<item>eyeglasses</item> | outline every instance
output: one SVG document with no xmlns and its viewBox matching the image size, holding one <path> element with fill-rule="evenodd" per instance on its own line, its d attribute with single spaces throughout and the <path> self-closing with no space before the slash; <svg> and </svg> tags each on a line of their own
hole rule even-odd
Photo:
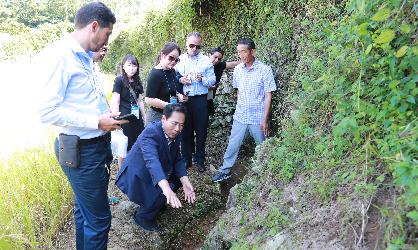
<svg viewBox="0 0 418 250">
<path fill-rule="evenodd" d="M 168 60 L 172 62 L 175 61 L 176 63 L 180 62 L 180 58 L 176 58 L 172 56 L 168 56 Z"/>
<path fill-rule="evenodd" d="M 199 50 L 203 47 L 201 45 L 189 44 L 189 48 L 190 48 L 192 49 L 196 47 L 197 50 Z"/>
</svg>

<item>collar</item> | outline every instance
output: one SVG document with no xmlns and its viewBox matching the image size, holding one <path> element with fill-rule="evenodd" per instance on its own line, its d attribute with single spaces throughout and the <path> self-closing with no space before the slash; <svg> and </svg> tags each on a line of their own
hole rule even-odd
<svg viewBox="0 0 418 250">
<path fill-rule="evenodd" d="M 91 59 L 93 58 L 94 52 L 91 51 L 87 52 L 84 50 L 78 42 L 70 33 L 66 33 L 64 37 L 73 53 L 78 55 L 88 57 Z"/>
<path fill-rule="evenodd" d="M 201 53 L 200 51 L 197 55 L 191 56 L 189 56 L 187 52 L 185 54 L 188 59 L 195 60 L 199 59 L 200 55 L 201 55 Z"/>
<path fill-rule="evenodd" d="M 175 141 L 175 139 L 170 138 L 165 132 L 163 128 L 162 128 L 164 135 L 168 142 L 168 144 L 169 144 Z"/>
<path fill-rule="evenodd" d="M 242 68 L 247 70 L 249 71 L 253 70 L 257 68 L 260 62 L 256 59 L 255 60 L 250 68 L 247 68 L 245 64 L 246 63 L 242 63 Z"/>
</svg>

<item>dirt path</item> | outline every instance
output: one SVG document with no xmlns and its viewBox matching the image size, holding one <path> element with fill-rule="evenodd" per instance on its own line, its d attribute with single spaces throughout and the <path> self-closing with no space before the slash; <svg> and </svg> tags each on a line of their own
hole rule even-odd
<svg viewBox="0 0 418 250">
<path fill-rule="evenodd" d="M 130 249 L 197 249 L 203 246 L 205 237 L 215 224 L 217 220 L 224 210 L 227 198 L 230 188 L 240 181 L 246 172 L 245 166 L 252 152 L 251 147 L 245 146 L 241 152 L 231 178 L 227 182 L 220 184 L 212 184 L 211 178 L 217 166 L 221 164 L 223 153 L 226 147 L 229 133 L 229 128 L 223 129 L 210 129 L 209 132 L 207 146 L 207 167 L 211 169 L 203 174 L 199 173 L 194 166 L 189 171 L 189 175 L 197 193 L 197 202 L 192 205 L 185 204 L 184 208 L 176 209 L 169 207 L 159 215 L 157 221 L 162 230 L 158 233 L 147 233 L 142 230 L 132 223 L 131 219 L 137 205 L 129 201 L 125 195 L 121 193 L 114 183 L 116 172 L 113 167 L 111 180 L 109 186 L 109 194 L 121 198 L 121 203 L 111 206 L 112 216 L 112 224 L 109 235 L 109 241 L 108 248 L 116 250 Z M 75 232 L 72 215 L 71 216 L 58 236 L 54 247 L 57 249 L 75 249 Z M 184 196 L 180 191 L 179 198 Z"/>
</svg>

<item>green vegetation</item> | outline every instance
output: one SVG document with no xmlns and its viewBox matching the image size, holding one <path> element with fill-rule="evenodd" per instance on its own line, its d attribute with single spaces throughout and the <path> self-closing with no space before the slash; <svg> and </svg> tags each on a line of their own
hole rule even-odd
<svg viewBox="0 0 418 250">
<path fill-rule="evenodd" d="M 64 1 L 38 0 L 4 0 L 0 2 L 0 21 L 2 25 L 0 28 L 0 60 L 17 60 L 29 57 L 40 51 L 44 47 L 48 44 L 60 38 L 65 33 L 73 31 L 73 23 L 74 15 L 78 8 L 84 4 L 91 1 L 86 0 Z M 104 0 L 103 2 L 113 10 L 117 18 L 117 22 L 113 33 L 117 34 L 129 24 L 141 21 L 142 12 L 149 8 L 153 8 L 148 6 L 147 1 L 135 0 Z"/>
<path fill-rule="evenodd" d="M 307 176 L 305 190 L 319 204 L 327 204 L 346 199 L 337 192 L 342 187 L 352 190 L 357 197 L 367 200 L 373 199 L 379 188 L 395 188 L 396 206 L 384 212 L 386 230 L 383 245 L 393 246 L 411 243 L 415 231 L 413 225 L 418 225 L 417 208 L 417 123 L 416 116 L 417 48 L 415 38 L 417 22 L 413 1 L 351 1 L 333 4 L 320 1 L 260 1 L 175 1 L 166 12 L 149 14 L 144 24 L 136 29 L 121 34 L 111 46 L 111 55 L 105 63 L 107 70 L 112 71 L 116 62 L 128 51 L 137 55 L 143 63 L 145 75 L 152 66 L 159 49 L 167 41 L 173 40 L 184 46 L 185 34 L 193 30 L 202 31 L 206 49 L 220 44 L 226 48 L 226 58 L 233 59 L 237 39 L 243 36 L 250 36 L 256 41 L 258 58 L 272 66 L 281 88 L 273 100 L 273 126 L 277 139 L 269 144 L 271 148 L 270 159 L 264 166 L 254 166 L 260 173 L 259 182 L 249 179 L 243 183 L 238 191 L 242 208 L 249 212 L 255 205 L 253 197 L 262 189 L 257 183 L 273 180 L 287 184 L 297 176 Z M 219 113 L 213 120 L 213 125 L 222 125 L 230 122 L 234 103 L 233 92 L 226 86 L 222 86 L 217 101 Z"/>
<path fill-rule="evenodd" d="M 127 29 L 117 35 L 102 66 L 107 72 L 113 72 L 117 64 L 126 53 L 134 53 L 143 65 L 143 80 L 153 65 L 160 48 L 168 41 L 177 41 L 183 48 L 187 32 L 195 30 L 203 32 L 205 49 L 220 45 L 226 49 L 226 59 L 235 59 L 236 43 L 239 37 L 250 36 L 256 41 L 258 59 L 272 66 L 280 90 L 274 94 L 272 112 L 274 137 L 257 149 L 251 171 L 234 193 L 237 199 L 234 212 L 239 217 L 220 220 L 217 228 L 226 235 L 231 234 L 224 245 L 237 249 L 259 246 L 285 229 L 295 244 L 302 244 L 307 230 L 317 230 L 325 220 L 337 218 L 334 227 L 328 225 L 342 245 L 348 248 L 360 247 L 364 242 L 367 212 L 374 209 L 378 212 L 380 230 L 377 244 L 390 249 L 411 248 L 417 235 L 418 218 L 417 115 L 418 49 L 416 41 L 417 27 L 417 4 L 410 0 L 360 0 L 338 1 L 279 0 L 199 1 L 173 0 L 165 11 L 148 13 L 141 25 Z M 212 120 L 212 126 L 223 127 L 230 123 L 235 103 L 235 93 L 227 83 L 220 87 L 216 102 L 218 108 L 216 116 Z M 238 231 L 230 230 L 233 226 L 239 227 Z M 54 26 L 64 30 L 68 26 Z M 39 238 L 29 237 L 31 242 Z"/>
<path fill-rule="evenodd" d="M 52 147 L 45 148 L 33 149 L 15 153 L 10 159 L 0 162 L 0 183 L 2 195 L 0 197 L 0 249 L 13 249 L 51 247 L 53 239 L 62 226 L 71 210 L 72 196 L 72 192 L 68 183 L 57 161 L 54 153 Z"/>
</svg>

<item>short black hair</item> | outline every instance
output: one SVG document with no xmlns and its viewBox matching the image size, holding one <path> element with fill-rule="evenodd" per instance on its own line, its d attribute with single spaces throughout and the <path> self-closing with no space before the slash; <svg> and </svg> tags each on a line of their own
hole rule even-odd
<svg viewBox="0 0 418 250">
<path fill-rule="evenodd" d="M 255 49 L 255 45 L 254 41 L 250 38 L 241 38 L 240 40 L 239 38 L 238 44 L 242 44 L 247 45 L 248 49 Z"/>
<path fill-rule="evenodd" d="M 167 119 L 171 116 L 173 112 L 177 112 L 182 113 L 186 116 L 187 115 L 187 111 L 186 107 L 182 104 L 181 103 L 177 103 L 175 104 L 169 104 L 165 106 L 163 110 L 163 114 L 166 118 Z"/>
<path fill-rule="evenodd" d="M 75 27 L 79 29 L 83 28 L 92 22 L 97 21 L 102 28 L 111 26 L 109 24 L 114 24 L 116 21 L 115 15 L 113 13 L 106 5 L 100 2 L 93 2 L 85 5 L 80 8 L 77 12 L 75 16 Z"/>
<path fill-rule="evenodd" d="M 223 55 L 224 55 L 224 50 L 220 47 L 214 47 L 216 48 L 211 48 L 210 50 L 210 54 L 212 55 L 217 52 L 218 52 Z"/>
</svg>

